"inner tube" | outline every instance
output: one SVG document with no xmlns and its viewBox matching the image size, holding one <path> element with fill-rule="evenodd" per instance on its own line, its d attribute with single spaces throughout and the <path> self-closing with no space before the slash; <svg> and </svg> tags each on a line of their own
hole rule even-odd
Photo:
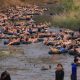
<svg viewBox="0 0 80 80">
<path fill-rule="evenodd" d="M 39 37 L 38 42 L 43 42 L 45 40 L 41 38 L 40 39 Z"/>
<path fill-rule="evenodd" d="M 10 45 L 20 45 L 20 42 L 15 42 Z M 4 41 L 4 45 L 5 45 L 9 44 L 9 41 Z"/>
<path fill-rule="evenodd" d="M 60 51 L 59 50 L 55 48 L 51 48 L 51 51 L 50 49 L 49 54 L 60 54 Z"/>
<path fill-rule="evenodd" d="M 9 44 L 9 41 L 4 41 L 4 45 L 5 45 Z"/>
<path fill-rule="evenodd" d="M 12 43 L 11 45 L 20 45 L 20 42 L 14 42 L 16 43 Z"/>
<path fill-rule="evenodd" d="M 22 41 L 21 43 L 24 44 L 30 44 L 33 43 L 29 41 L 29 42 Z"/>
<path fill-rule="evenodd" d="M 14 33 L 7 33 L 7 35 L 14 35 Z"/>
<path fill-rule="evenodd" d="M 59 51 L 62 53 L 67 53 L 68 51 L 64 48 L 62 46 L 62 49 L 61 47 Z"/>
<path fill-rule="evenodd" d="M 54 46 L 54 43 L 53 42 L 49 42 L 48 41 L 47 46 L 51 45 L 49 46 Z"/>
<path fill-rule="evenodd" d="M 52 52 L 54 51 L 49 51 L 48 53 L 49 55 L 58 54 L 62 54 L 58 51 L 54 52 L 56 51 Z"/>
<path fill-rule="evenodd" d="M 7 37 L 0 37 L 0 39 L 5 39 Z"/>
<path fill-rule="evenodd" d="M 79 54 L 75 51 L 70 50 L 67 52 L 71 55 L 76 55 Z"/>
<path fill-rule="evenodd" d="M 49 55 L 53 55 L 53 52 L 51 51 L 48 52 Z"/>
</svg>

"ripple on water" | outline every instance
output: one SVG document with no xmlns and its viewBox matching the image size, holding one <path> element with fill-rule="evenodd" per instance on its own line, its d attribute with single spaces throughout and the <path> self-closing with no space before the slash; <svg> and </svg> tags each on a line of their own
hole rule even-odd
<svg viewBox="0 0 80 80">
<path fill-rule="evenodd" d="M 58 63 L 62 63 L 64 67 L 65 73 L 65 80 L 70 80 L 71 70 L 71 64 L 73 60 L 73 57 L 68 55 L 55 55 L 52 57 L 48 55 L 49 48 L 45 46 L 41 43 L 35 43 L 37 44 L 26 45 L 22 45 L 18 47 L 15 48 L 18 48 L 19 48 L 23 50 L 24 51 L 24 55 L 23 53 L 21 54 L 19 49 L 18 49 L 19 51 L 18 53 L 14 54 L 14 52 L 12 53 L 15 55 L 10 55 L 5 57 L 6 58 L 0 58 L 0 73 L 5 70 L 7 69 L 10 72 L 12 80 L 54 80 L 55 76 L 55 68 L 57 64 Z M 44 64 L 49 65 L 51 65 L 51 69 L 50 70 L 42 71 L 41 69 Z M 78 70 L 78 80 L 80 80 L 80 75 L 79 77 L 80 69 L 79 67 Z"/>
</svg>

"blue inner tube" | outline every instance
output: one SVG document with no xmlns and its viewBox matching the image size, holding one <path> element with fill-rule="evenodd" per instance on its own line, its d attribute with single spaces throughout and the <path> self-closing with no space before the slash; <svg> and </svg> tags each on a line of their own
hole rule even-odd
<svg viewBox="0 0 80 80">
<path fill-rule="evenodd" d="M 5 45 L 9 44 L 9 41 L 4 41 L 4 45 Z"/>
<path fill-rule="evenodd" d="M 64 48 L 63 47 L 58 50 L 62 53 L 67 53 L 68 51 Z"/>
</svg>

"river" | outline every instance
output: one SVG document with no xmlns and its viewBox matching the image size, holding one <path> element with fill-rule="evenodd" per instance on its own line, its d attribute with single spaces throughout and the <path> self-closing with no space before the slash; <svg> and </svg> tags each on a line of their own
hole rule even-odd
<svg viewBox="0 0 80 80">
<path fill-rule="evenodd" d="M 64 67 L 65 75 L 65 79 L 63 80 L 70 80 L 71 70 L 71 64 L 73 60 L 73 56 L 71 56 L 67 54 L 54 55 L 52 56 L 48 54 L 49 48 L 49 46 L 45 46 L 42 42 L 38 43 L 33 43 L 28 45 L 12 46 L 5 46 L 3 45 L 1 39 L 0 41 L 0 74 L 5 70 L 9 71 L 9 72 L 11 76 L 12 80 L 55 80 L 55 68 L 58 63 L 62 63 Z M 42 66 L 45 66 L 43 65 L 49 66 L 47 65 L 51 65 L 51 69 L 43 71 L 41 70 Z M 80 67 L 78 67 L 78 80 L 80 80 Z"/>
</svg>

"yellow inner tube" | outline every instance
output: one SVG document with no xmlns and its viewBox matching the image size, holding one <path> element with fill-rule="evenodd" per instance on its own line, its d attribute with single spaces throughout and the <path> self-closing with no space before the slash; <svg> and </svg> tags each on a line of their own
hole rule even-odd
<svg viewBox="0 0 80 80">
<path fill-rule="evenodd" d="M 59 50 L 55 48 L 51 48 L 51 51 L 55 54 L 59 54 Z"/>
</svg>

